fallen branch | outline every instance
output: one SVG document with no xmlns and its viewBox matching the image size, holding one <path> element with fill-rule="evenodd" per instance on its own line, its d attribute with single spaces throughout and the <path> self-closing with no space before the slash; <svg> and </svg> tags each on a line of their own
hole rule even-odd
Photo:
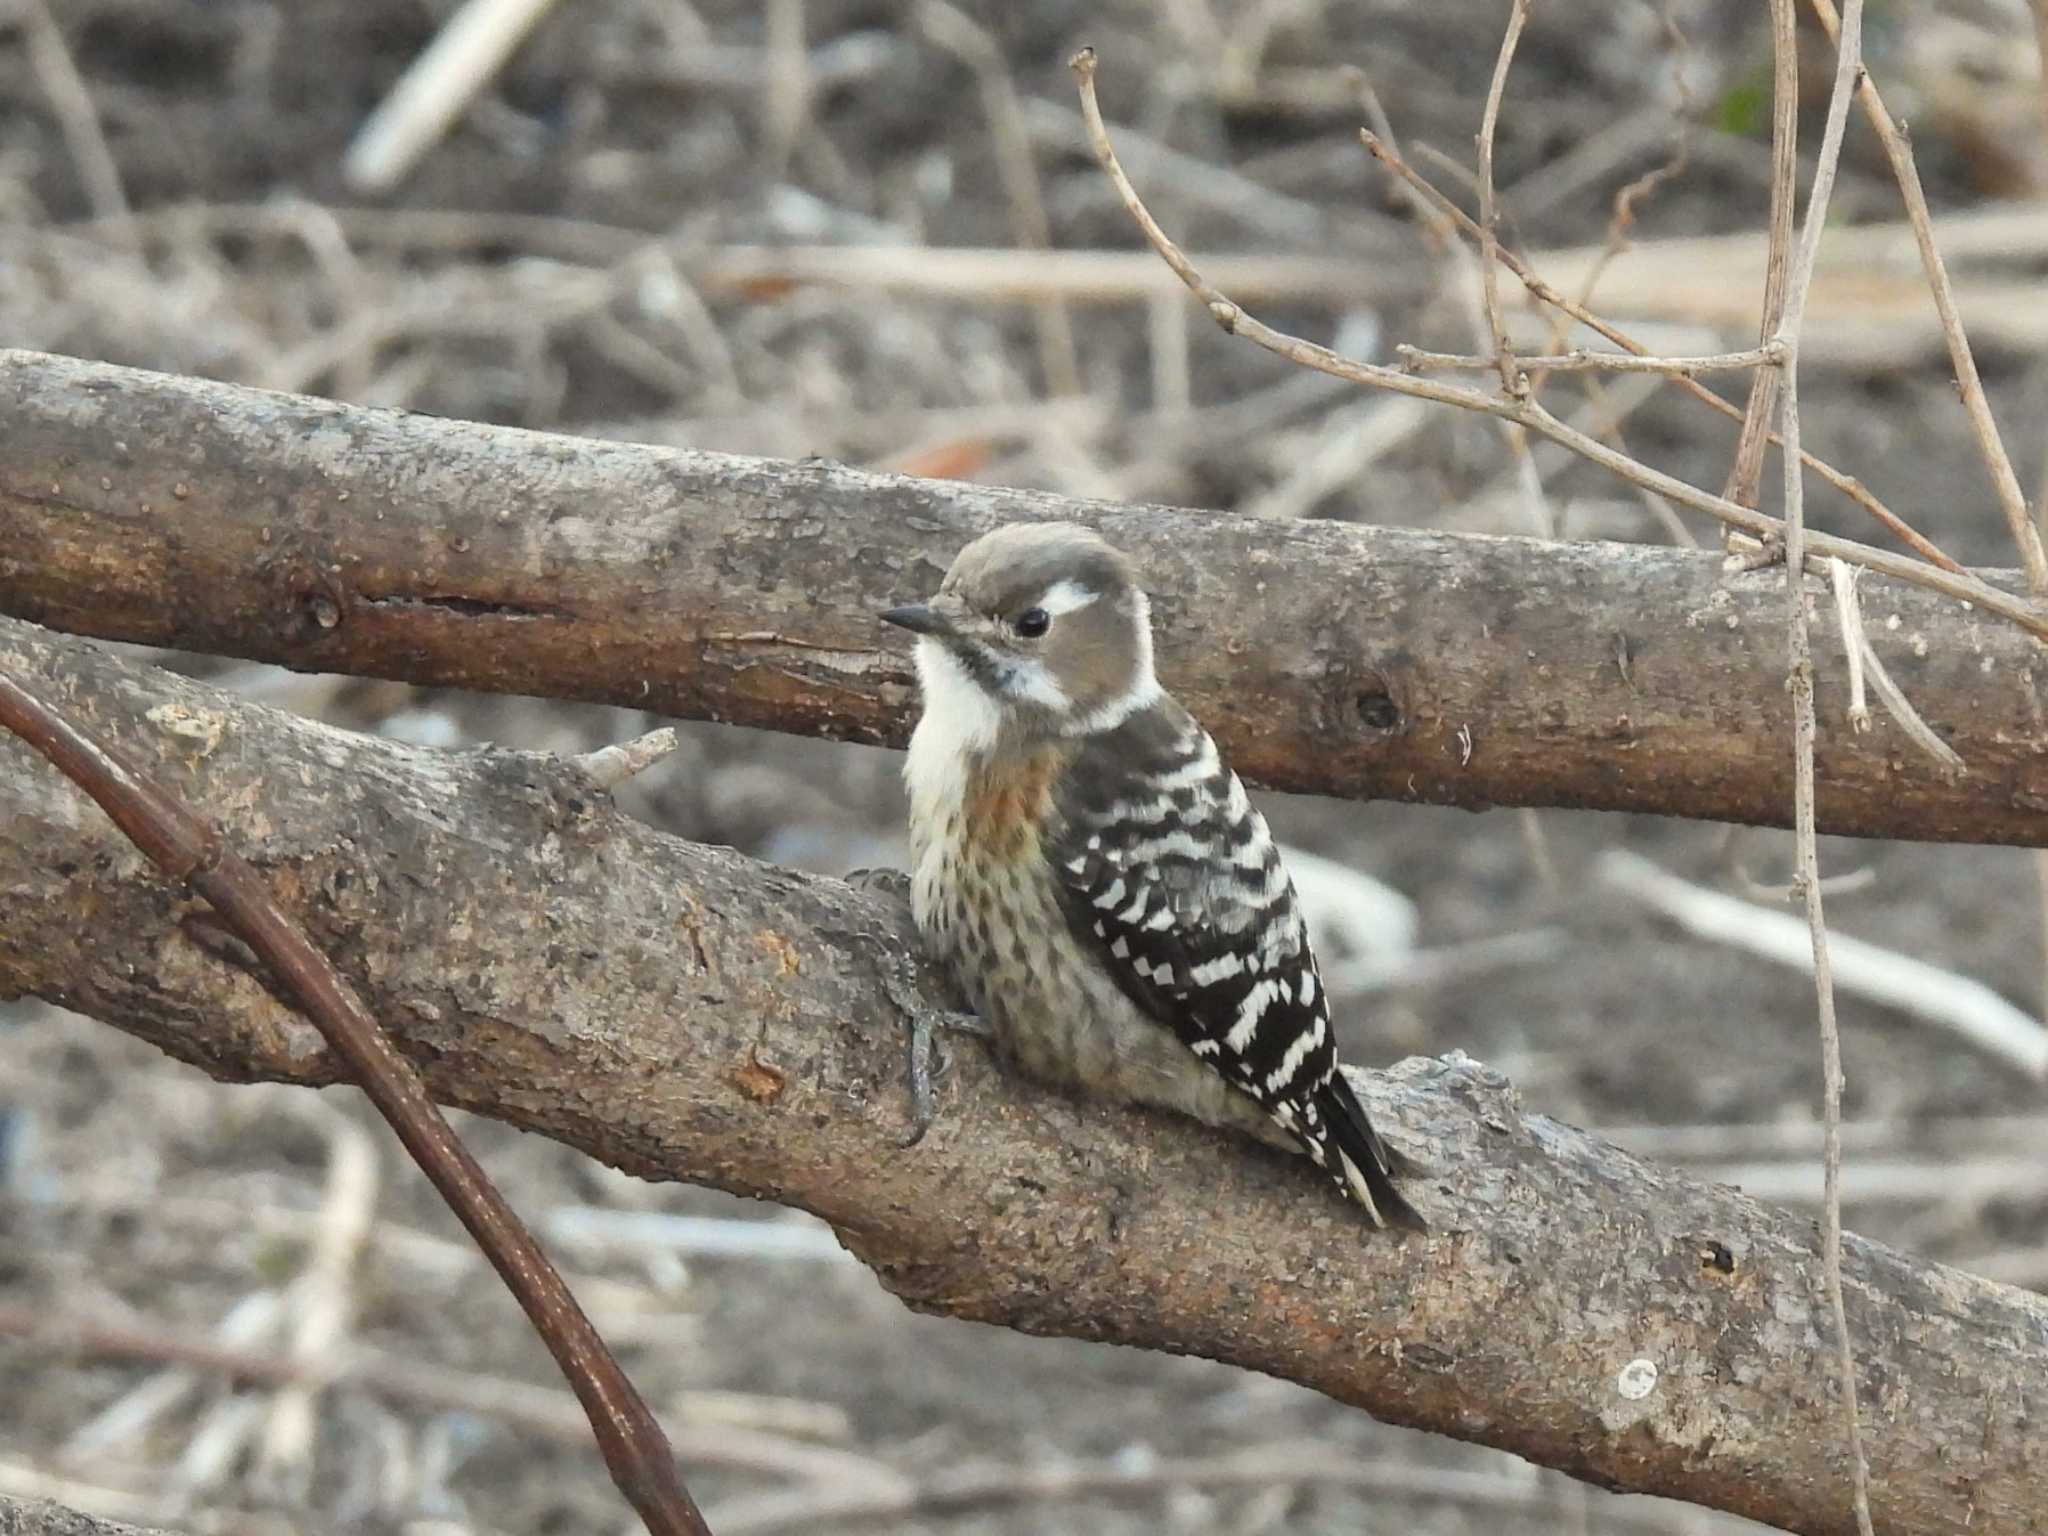
<svg viewBox="0 0 2048 1536">
<path fill-rule="evenodd" d="M 74 1361 L 101 1358 L 173 1363 L 188 1370 L 206 1372 L 242 1386 L 278 1388 L 342 1383 L 388 1401 L 438 1412 L 461 1412 L 500 1422 L 526 1436 L 582 1449 L 590 1442 L 590 1424 L 581 1404 L 570 1391 L 517 1378 L 470 1372 L 447 1363 L 352 1346 L 321 1362 L 304 1362 L 276 1352 L 200 1339 L 143 1320 L 109 1321 L 70 1312 L 0 1304 L 0 1335 Z M 693 1415 L 671 1409 L 663 1428 L 682 1458 L 696 1466 L 740 1469 L 795 1485 L 875 1496 L 900 1495 L 911 1482 L 905 1475 L 859 1452 L 814 1444 L 712 1414 Z M 715 1394 L 685 1394 L 685 1404 L 694 1398 L 715 1407 Z"/>
<path fill-rule="evenodd" d="M 1646 1165 L 1582 1133 L 1520 1110 L 1504 1079 L 1461 1057 L 1358 1077 L 1376 1122 L 1430 1173 L 1412 1186 L 1437 1235 L 1400 1244 L 1377 1241 L 1295 1161 L 1170 1118 L 1074 1104 L 994 1071 L 976 1046 L 960 1044 L 929 1136 L 909 1150 L 903 1043 L 919 971 L 905 913 L 876 895 L 667 838 L 618 814 L 574 764 L 491 750 L 441 755 L 292 718 L 17 623 L 0 623 L 0 668 L 98 730 L 152 774 L 208 807 L 330 954 L 341 955 L 441 1099 L 547 1134 L 646 1176 L 689 1176 L 817 1212 L 911 1306 L 1020 1328 L 1210 1356 L 1291 1378 L 1387 1419 L 1489 1443 L 1608 1486 L 1674 1495 L 1818 1536 L 1848 1531 L 1816 1238 L 1810 1221 Z M 0 994 L 29 993 L 106 1019 L 223 1078 L 326 1082 L 342 1075 L 310 1029 L 251 977 L 188 943 L 178 925 L 187 905 L 57 774 L 10 742 L 0 746 Z M 1874 1514 L 1890 1533 L 2038 1529 L 2043 1466 L 2029 1407 L 2044 1391 L 2048 1301 L 1847 1238 L 1843 1278 L 1860 1369 L 1887 1409 L 1870 1424 Z"/>
<path fill-rule="evenodd" d="M 1981 982 L 1861 940 L 1831 932 L 1834 981 L 1840 989 L 1927 1020 L 2036 1081 L 2048 1081 L 2048 1029 Z M 1739 948 L 1811 975 L 1815 966 L 1806 919 L 1698 886 L 1664 871 L 1640 856 L 1617 847 L 1600 856 L 1596 875 L 1605 885 L 1666 916 L 1699 938 Z"/>
<path fill-rule="evenodd" d="M 1156 599 L 1162 673 L 1213 730 L 1248 777 L 1283 789 L 1461 805 L 1566 805 L 1784 825 L 1791 797 L 1781 578 L 1729 570 L 1715 555 L 1611 544 L 1564 544 L 1104 506 L 1049 495 L 569 438 L 355 408 L 29 353 L 0 354 L 0 611 L 78 633 L 279 661 L 298 668 L 587 700 L 862 741 L 901 742 L 911 720 L 912 670 L 872 615 L 905 594 L 930 590 L 959 546 L 997 521 L 1068 516 L 1097 524 L 1138 559 Z M 1958 782 L 1887 720 L 1819 746 L 1819 822 L 1823 832 L 2036 845 L 2048 842 L 2048 729 L 2037 700 L 2040 647 L 2010 625 L 1916 588 L 1869 577 L 1860 587 L 1871 643 L 1898 684 L 1969 766 Z M 1823 642 L 1814 663 L 1823 708 L 1847 687 L 1840 649 Z"/>
<path fill-rule="evenodd" d="M 354 246 L 380 252 L 499 257 L 506 251 L 571 266 L 608 267 L 652 248 L 674 257 L 691 283 L 707 295 L 755 299 L 809 286 L 989 305 L 1057 298 L 1076 305 L 1115 305 L 1180 294 L 1181 283 L 1146 252 L 883 244 L 718 246 L 664 233 L 555 216 L 494 211 L 320 205 Z M 1753 333 L 1768 241 L 1762 230 L 1721 235 L 1639 240 L 1618 260 L 1605 243 L 1527 252 L 1527 264 L 1569 294 L 1600 268 L 1603 308 L 1632 324 L 1656 321 Z M 1903 220 L 1830 231 L 1810 309 L 1808 344 L 1817 363 L 1892 369 L 1942 352 L 1943 337 L 1928 308 L 1912 230 Z M 2048 245 L 2048 217 L 2035 201 L 1943 212 L 1938 229 L 1948 257 L 1969 270 L 1956 299 L 1962 320 L 1980 343 L 2031 356 L 2048 333 L 2032 268 Z M 1349 233 L 1340 254 L 1208 253 L 1199 258 L 1205 274 L 1241 300 L 1340 311 L 1366 295 L 1389 308 L 1413 307 L 1431 292 L 1429 274 L 1391 261 L 1407 243 L 1398 230 Z M 6 248 L 62 261 L 134 239 L 153 249 L 195 239 L 219 241 L 293 231 L 306 205 L 284 201 L 190 203 L 140 211 L 129 221 L 95 220 L 54 229 L 0 227 Z M 1185 199 L 1213 200 L 1188 163 L 1145 158 L 1180 181 Z M 1215 178 L 1228 173 L 1203 164 L 1200 175 Z"/>
</svg>

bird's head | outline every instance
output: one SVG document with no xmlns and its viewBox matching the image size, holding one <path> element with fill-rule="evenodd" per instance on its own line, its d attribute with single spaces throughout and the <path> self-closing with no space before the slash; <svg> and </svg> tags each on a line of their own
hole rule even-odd
<svg viewBox="0 0 2048 1536">
<path fill-rule="evenodd" d="M 1161 695 L 1153 672 L 1149 606 L 1128 559 L 1091 530 L 1066 522 L 1005 525 L 962 548 L 933 598 L 887 610 L 882 619 L 918 634 L 917 661 L 927 711 L 957 712 L 965 734 L 1035 738 L 1084 735 L 1113 728 Z"/>
</svg>

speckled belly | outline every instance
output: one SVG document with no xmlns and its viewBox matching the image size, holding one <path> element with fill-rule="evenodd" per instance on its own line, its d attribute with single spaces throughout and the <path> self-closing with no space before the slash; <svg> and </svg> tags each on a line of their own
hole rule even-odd
<svg viewBox="0 0 2048 1536">
<path fill-rule="evenodd" d="M 1257 1107 L 1189 1052 L 1170 1029 L 1140 1012 L 1071 932 L 1035 834 L 1021 841 L 943 835 L 914 842 L 913 904 L 918 926 L 933 954 L 948 964 L 982 1017 L 993 1027 L 1003 1052 L 1030 1075 L 1067 1089 L 1169 1108 L 1211 1123 L 1246 1130 L 1278 1146 L 1295 1146 Z"/>
</svg>

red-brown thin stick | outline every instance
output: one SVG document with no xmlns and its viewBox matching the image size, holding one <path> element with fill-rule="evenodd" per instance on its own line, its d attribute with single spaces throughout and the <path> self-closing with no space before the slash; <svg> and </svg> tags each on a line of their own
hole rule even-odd
<svg viewBox="0 0 2048 1536">
<path fill-rule="evenodd" d="M 612 1479 L 654 1536 L 711 1536 L 679 1476 L 665 1434 L 551 1263 L 441 1115 L 411 1064 L 397 1052 L 356 993 L 278 904 L 262 874 L 225 847 L 219 835 L 163 789 L 53 711 L 12 679 L 0 673 L 0 723 L 44 756 L 91 797 L 158 868 L 209 901 L 300 1005 L 483 1250 L 542 1336 L 586 1411 Z"/>
</svg>

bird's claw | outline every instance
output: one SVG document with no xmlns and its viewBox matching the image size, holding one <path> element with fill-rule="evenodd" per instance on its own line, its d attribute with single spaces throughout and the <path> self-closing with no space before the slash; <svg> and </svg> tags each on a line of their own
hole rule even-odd
<svg viewBox="0 0 2048 1536">
<path fill-rule="evenodd" d="M 921 1143 L 935 1117 L 934 1090 L 935 1077 L 946 1066 L 938 1047 L 938 1033 L 945 1031 L 986 1040 L 993 1038 L 989 1026 L 975 1015 L 933 1008 L 912 992 L 891 985 L 892 998 L 909 1017 L 908 1043 L 908 1070 L 912 1128 L 900 1145 L 907 1149 Z"/>
<path fill-rule="evenodd" d="M 931 1006 L 916 985 L 914 965 L 905 960 L 901 975 L 886 978 L 885 986 L 891 1000 L 909 1019 L 909 1077 L 912 1129 L 900 1145 L 907 1148 L 917 1145 L 927 1134 L 934 1117 L 934 1080 L 944 1066 L 936 1040 L 940 1030 L 991 1041 L 994 1031 L 974 1014 Z M 911 878 L 901 870 L 866 868 L 850 872 L 845 878 L 854 888 L 907 903 Z"/>
</svg>

